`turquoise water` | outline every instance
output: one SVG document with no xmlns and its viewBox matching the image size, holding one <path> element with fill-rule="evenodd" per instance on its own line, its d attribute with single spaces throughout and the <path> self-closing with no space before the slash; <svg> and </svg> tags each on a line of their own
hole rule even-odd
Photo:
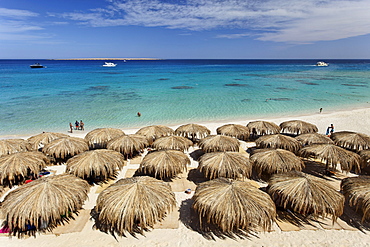
<svg viewBox="0 0 370 247">
<path fill-rule="evenodd" d="M 316 60 L 167 60 L 145 61 L 115 61 L 118 65 L 113 68 L 102 67 L 103 61 L 12 60 L 0 60 L 0 136 L 13 135 L 37 134 L 43 131 L 53 131 L 64 132 L 69 129 L 69 122 L 73 123 L 77 120 L 84 120 L 86 131 L 101 127 L 131 128 L 155 124 L 179 124 L 196 122 L 259 118 L 289 114 L 301 114 L 317 112 L 322 106 L 325 110 L 333 110 L 369 104 L 370 60 L 325 60 L 331 64 L 327 67 L 315 67 Z M 32 69 L 28 65 L 39 62 L 48 68 Z M 140 118 L 136 116 L 137 111 L 143 114 Z"/>
</svg>

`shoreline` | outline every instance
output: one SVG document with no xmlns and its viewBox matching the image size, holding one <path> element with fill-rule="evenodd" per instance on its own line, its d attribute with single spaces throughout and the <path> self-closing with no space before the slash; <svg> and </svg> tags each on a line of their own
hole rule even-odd
<svg viewBox="0 0 370 247">
<path fill-rule="evenodd" d="M 216 134 L 216 129 L 222 125 L 231 123 L 245 125 L 252 121 L 260 120 L 269 121 L 279 124 L 285 121 L 294 120 L 301 120 L 315 124 L 318 128 L 320 133 L 325 133 L 327 126 L 334 123 L 335 131 L 353 131 L 365 134 L 370 135 L 370 111 L 370 107 L 362 107 L 360 108 L 351 108 L 343 110 L 334 110 L 324 111 L 321 113 L 317 112 L 310 114 L 297 114 L 287 113 L 286 115 L 274 116 L 243 118 L 236 118 L 232 120 L 199 121 L 190 121 L 179 124 L 174 123 L 165 125 L 171 128 L 175 129 L 181 125 L 191 123 L 195 123 L 207 126 L 211 130 L 211 134 Z M 88 128 L 83 131 L 77 130 L 70 134 L 67 127 L 63 130 L 57 131 L 54 132 L 65 133 L 71 136 L 79 137 L 83 138 L 88 133 L 95 128 Z M 31 133 L 15 135 L 9 134 L 0 136 L 0 139 L 10 139 L 17 138 L 26 139 L 34 135 L 41 133 L 42 131 L 38 133 Z M 117 127 L 122 130 L 127 134 L 133 134 L 142 127 L 148 126 L 151 124 L 148 124 L 137 127 Z M 110 126 L 104 126 L 108 127 L 117 128 Z"/>
</svg>

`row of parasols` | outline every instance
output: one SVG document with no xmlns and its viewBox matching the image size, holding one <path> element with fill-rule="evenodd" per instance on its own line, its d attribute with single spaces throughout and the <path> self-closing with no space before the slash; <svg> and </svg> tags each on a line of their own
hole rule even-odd
<svg viewBox="0 0 370 247">
<path fill-rule="evenodd" d="M 336 169 L 338 163 L 343 171 L 350 171 L 354 167 L 359 173 L 361 157 L 369 164 L 369 156 L 358 154 L 347 149 L 357 150 L 366 154 L 370 145 L 370 139 L 367 135 L 351 132 L 338 132 L 333 134 L 331 138 L 318 134 L 316 126 L 302 121 L 287 121 L 278 126 L 274 123 L 255 121 L 246 126 L 231 124 L 222 126 L 216 130 L 218 135 L 210 135 L 210 131 L 204 126 L 193 124 L 184 125 L 175 130 L 164 126 L 150 126 L 142 128 L 134 135 L 125 135 L 122 130 L 109 128 L 96 129 L 88 133 L 84 139 L 71 137 L 57 133 L 43 133 L 25 140 L 0 140 L 0 150 L 4 155 L 0 157 L 0 167 L 1 185 L 10 187 L 16 184 L 22 184 L 30 174 L 37 174 L 50 162 L 66 162 L 67 174 L 42 178 L 21 186 L 7 195 L 1 205 L 1 209 L 10 232 L 14 234 L 33 234 L 38 231 L 50 230 L 67 219 L 69 215 L 78 211 L 86 199 L 89 188 L 87 181 L 104 181 L 115 176 L 124 164 L 124 158 L 131 157 L 143 151 L 148 146 L 157 150 L 146 155 L 140 165 L 137 173 L 154 177 L 139 176 L 120 180 L 106 189 L 99 195 L 95 209 L 96 227 L 101 230 L 120 234 L 141 232 L 150 228 L 167 214 L 175 204 L 175 197 L 168 183 L 158 179 L 170 179 L 185 170 L 191 160 L 183 152 L 195 143 L 206 153 L 200 157 L 198 169 L 210 180 L 198 185 L 193 198 L 193 206 L 203 223 L 215 225 L 224 232 L 239 230 L 250 231 L 259 227 L 267 231 L 276 217 L 276 206 L 285 208 L 304 215 L 323 216 L 332 215 L 334 219 L 343 213 L 344 196 L 323 180 L 301 172 L 304 165 L 301 157 L 319 159 L 325 163 L 328 169 Z M 343 182 L 343 190 L 349 201 L 358 208 L 363 207 L 364 219 L 370 218 L 370 214 L 366 208 L 366 198 L 370 196 L 365 189 L 360 197 L 355 188 L 362 188 L 367 177 L 350 178 Z M 244 179 L 251 177 L 253 168 L 258 176 L 269 181 L 267 193 L 260 190 Z M 247 140 L 255 138 L 257 148 L 249 158 L 247 153 L 239 153 L 240 143 L 237 138 Z M 294 138 L 279 132 L 288 132 L 299 135 Z M 41 151 L 29 151 L 33 148 Z M 290 122 L 295 124 L 285 125 Z"/>
</svg>

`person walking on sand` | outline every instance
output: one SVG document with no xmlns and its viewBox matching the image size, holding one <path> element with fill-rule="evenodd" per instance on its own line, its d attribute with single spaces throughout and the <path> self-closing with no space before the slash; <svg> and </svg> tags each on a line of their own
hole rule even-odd
<svg viewBox="0 0 370 247">
<path fill-rule="evenodd" d="M 73 133 L 73 126 L 71 122 L 69 124 L 70 129 L 70 133 Z"/>
</svg>

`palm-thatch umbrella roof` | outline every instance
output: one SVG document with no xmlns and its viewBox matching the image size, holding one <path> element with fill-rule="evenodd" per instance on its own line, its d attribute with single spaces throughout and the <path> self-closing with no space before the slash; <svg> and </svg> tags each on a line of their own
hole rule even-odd
<svg viewBox="0 0 370 247">
<path fill-rule="evenodd" d="M 336 132 L 331 134 L 331 136 L 329 137 L 333 139 L 335 144 L 341 147 L 349 149 L 358 151 L 366 149 L 370 149 L 370 136 L 369 136 L 365 134 L 348 131 L 342 131 L 340 132 Z"/>
<path fill-rule="evenodd" d="M 287 121 L 283 122 L 280 124 L 281 132 L 285 133 L 289 133 L 297 135 L 301 134 L 314 133 L 318 132 L 318 129 L 316 125 L 300 120 L 289 120 L 291 121 Z"/>
<path fill-rule="evenodd" d="M 37 151 L 29 151 L 27 152 L 20 152 L 2 156 L 0 158 L 0 184 L 11 187 L 15 184 L 17 184 L 26 180 L 28 176 L 37 177 L 40 171 L 45 167 L 46 167 L 49 161 L 45 154 Z"/>
<path fill-rule="evenodd" d="M 178 127 L 175 131 L 175 133 L 176 135 L 186 137 L 190 139 L 194 142 L 197 139 L 201 139 L 209 135 L 211 132 L 207 127 L 202 125 L 196 124 L 186 124 Z"/>
<path fill-rule="evenodd" d="M 301 157 L 309 158 L 313 158 L 320 159 L 321 161 L 326 163 L 326 169 L 328 170 L 329 168 L 336 169 L 337 165 L 340 164 L 341 170 L 347 172 L 351 171 L 354 166 L 356 171 L 360 171 L 360 156 L 357 154 L 332 144 L 313 144 L 302 148 L 299 152 Z"/>
<path fill-rule="evenodd" d="M 247 124 L 247 126 L 250 130 L 252 135 L 259 135 L 276 134 L 280 133 L 280 127 L 276 124 L 272 122 L 264 121 L 252 121 Z"/>
<path fill-rule="evenodd" d="M 57 159 L 67 159 L 85 151 L 88 151 L 89 149 L 87 142 L 84 139 L 76 137 L 66 137 L 62 138 L 56 139 L 51 142 L 47 144 L 43 147 L 42 152 Z"/>
<path fill-rule="evenodd" d="M 322 179 L 300 172 L 295 171 L 287 173 L 273 175 L 269 181 L 268 192 L 278 207 L 283 207 L 284 209 L 288 209 L 305 216 L 311 215 L 316 218 L 320 216 L 325 217 L 328 215 L 332 215 L 333 221 L 343 213 L 345 197 L 340 193 L 326 181 Z"/>
<path fill-rule="evenodd" d="M 276 148 L 288 150 L 292 152 L 296 152 L 302 147 L 301 145 L 295 138 L 291 137 L 281 134 L 276 134 L 272 135 L 267 135 L 259 137 L 255 142 L 256 142 L 256 146 L 259 148 Z"/>
<path fill-rule="evenodd" d="M 94 210 L 98 213 L 96 224 L 97 227 L 106 232 L 116 233 L 121 236 L 124 236 L 126 232 L 133 234 L 137 233 L 141 233 L 153 227 L 155 223 L 162 220 L 171 210 L 176 204 L 175 196 L 169 184 L 151 177 L 144 176 L 142 177 L 134 177 L 122 179 L 101 192 L 97 200 L 96 206 Z"/>
<path fill-rule="evenodd" d="M 36 231 L 44 231 L 55 227 L 64 220 L 63 216 L 67 217 L 81 208 L 86 199 L 89 186 L 87 182 L 72 175 L 66 174 L 46 177 L 41 178 L 19 187 L 7 195 L 1 205 L 1 210 L 12 234 L 29 234 L 34 235 Z M 28 226 L 34 227 L 34 230 L 28 231 Z"/>
<path fill-rule="evenodd" d="M 190 160 L 187 155 L 180 151 L 176 150 L 160 150 L 162 151 L 157 151 L 147 154 L 143 159 L 138 170 L 138 172 L 143 174 L 152 176 L 159 179 L 164 179 L 171 178 L 184 171 L 187 169 L 187 165 L 190 164 Z"/>
<path fill-rule="evenodd" d="M 0 156 L 8 154 L 10 154 L 18 152 L 31 151 L 32 149 L 32 148 L 31 144 L 27 141 L 23 139 L 3 139 L 5 140 L 0 140 Z"/>
<path fill-rule="evenodd" d="M 309 133 L 305 134 L 301 134 L 294 138 L 297 140 L 304 146 L 314 144 L 334 144 L 334 142 L 327 136 L 322 134 L 316 133 Z"/>
<path fill-rule="evenodd" d="M 164 137 L 161 137 L 155 140 L 152 145 L 155 149 L 159 150 L 163 150 L 168 149 L 184 151 L 189 149 L 189 147 L 193 145 L 193 142 L 190 140 L 184 137 L 180 136 L 168 136 Z"/>
<path fill-rule="evenodd" d="M 370 220 L 370 176 L 360 176 L 358 177 L 349 177 L 342 180 L 341 186 L 343 193 L 348 201 L 350 206 L 356 208 L 356 210 L 361 210 L 363 214 L 362 221 L 366 220 Z"/>
<path fill-rule="evenodd" d="M 218 135 L 224 135 L 234 137 L 240 140 L 246 141 L 249 139 L 250 135 L 250 131 L 248 127 L 238 124 L 227 124 L 217 128 L 216 131 Z"/>
<path fill-rule="evenodd" d="M 126 158 L 133 155 L 138 152 L 139 152 L 145 148 L 149 144 L 147 139 L 143 136 L 135 134 L 131 135 L 123 135 L 109 141 L 107 145 L 107 149 L 109 149 L 114 150 L 123 154 Z"/>
<path fill-rule="evenodd" d="M 260 177 L 263 174 L 271 175 L 279 173 L 283 173 L 295 170 L 296 171 L 300 171 L 304 168 L 304 163 L 301 158 L 297 156 L 293 153 L 287 150 L 279 149 L 264 149 L 252 154 L 250 158 L 253 167 L 257 172 Z"/>
<path fill-rule="evenodd" d="M 121 129 L 111 128 L 97 128 L 87 133 L 85 137 L 85 141 L 87 141 L 89 146 L 91 149 L 102 148 L 106 148 L 107 144 L 109 141 L 125 134 Z"/>
<path fill-rule="evenodd" d="M 36 150 L 37 150 L 41 147 L 42 147 L 46 144 L 56 139 L 64 137 L 68 137 L 68 135 L 67 134 L 52 132 L 45 132 L 38 134 L 30 137 L 30 138 L 27 139 L 30 144 L 31 144 L 33 149 Z"/>
<path fill-rule="evenodd" d="M 238 152 L 239 150 L 240 143 L 239 143 L 238 139 L 232 137 L 220 135 L 211 135 L 204 138 L 199 141 L 199 146 L 203 151 L 207 153 L 210 152 L 226 152 L 224 151 Z"/>
<path fill-rule="evenodd" d="M 140 129 L 135 133 L 146 137 L 150 145 L 158 138 L 165 136 L 169 136 L 174 135 L 175 131 L 169 127 L 161 125 L 154 125 L 150 126 L 147 126 Z"/>
<path fill-rule="evenodd" d="M 240 178 L 250 177 L 252 172 L 252 168 L 250 164 L 248 156 L 246 153 L 232 152 L 214 152 L 205 154 L 200 158 L 198 169 L 203 173 L 206 178 L 211 179 L 222 177 L 235 179 Z"/>
<path fill-rule="evenodd" d="M 361 168 L 366 168 L 370 166 L 370 149 L 366 149 L 368 150 L 361 150 L 359 153 L 361 161 Z"/>
<path fill-rule="evenodd" d="M 117 175 L 117 170 L 120 170 L 125 165 L 123 157 L 121 153 L 111 150 L 101 149 L 90 151 L 84 152 L 73 157 L 69 159 L 66 163 L 66 172 L 74 175 L 83 179 L 93 179 L 93 180 L 98 178 L 102 181 L 106 180 Z"/>
<path fill-rule="evenodd" d="M 222 232 L 232 232 L 242 230 L 249 232 L 254 230 L 260 227 L 264 230 L 269 230 L 276 215 L 275 205 L 269 196 L 264 192 L 260 190 L 250 183 L 245 181 L 241 181 L 224 178 L 218 178 L 202 183 L 197 186 L 195 193 L 193 197 L 194 202 L 192 206 L 199 215 L 200 222 L 205 221 L 206 223 L 218 226 Z"/>
</svg>

